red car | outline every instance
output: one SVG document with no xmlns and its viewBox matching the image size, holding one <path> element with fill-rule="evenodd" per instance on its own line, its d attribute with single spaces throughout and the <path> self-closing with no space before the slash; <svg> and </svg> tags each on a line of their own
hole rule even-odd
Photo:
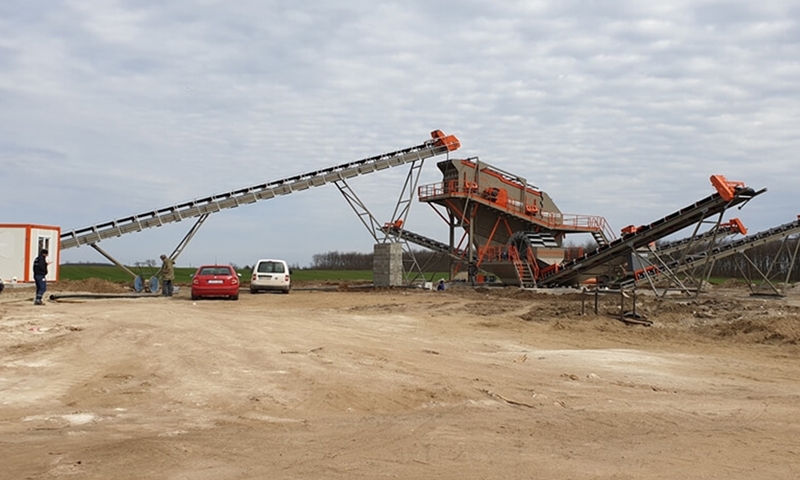
<svg viewBox="0 0 800 480">
<path fill-rule="evenodd" d="M 239 276 L 233 267 L 229 265 L 205 265 L 199 267 L 192 278 L 191 297 L 194 300 L 203 297 L 227 297 L 233 300 L 238 300 L 240 287 Z"/>
</svg>

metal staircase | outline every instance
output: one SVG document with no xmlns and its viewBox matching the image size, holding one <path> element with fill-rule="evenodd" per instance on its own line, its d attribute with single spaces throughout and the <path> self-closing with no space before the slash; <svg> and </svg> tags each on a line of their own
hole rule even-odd
<svg viewBox="0 0 800 480">
<path fill-rule="evenodd" d="M 512 255 L 512 260 L 520 283 L 518 284 L 523 288 L 533 288 L 537 286 L 536 279 L 536 274 L 531 267 L 537 265 L 533 262 L 526 262 L 521 260 L 518 255 Z"/>
<path fill-rule="evenodd" d="M 537 286 L 537 278 L 540 272 L 540 267 L 536 252 L 540 249 L 556 249 L 562 251 L 556 240 L 550 232 L 516 232 L 509 241 L 509 251 L 512 252 L 511 257 L 515 267 L 520 286 L 524 288 L 532 288 Z M 562 255 L 559 259 L 559 262 L 563 259 Z"/>
<path fill-rule="evenodd" d="M 592 231 L 591 234 L 599 247 L 607 246 L 609 242 L 608 239 L 603 231 Z"/>
</svg>

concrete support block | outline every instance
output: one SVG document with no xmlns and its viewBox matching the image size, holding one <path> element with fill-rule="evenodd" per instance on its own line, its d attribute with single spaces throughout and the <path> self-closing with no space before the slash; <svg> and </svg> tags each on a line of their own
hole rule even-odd
<svg viewBox="0 0 800 480">
<path fill-rule="evenodd" d="M 403 252 L 401 243 L 383 243 L 374 245 L 373 270 L 373 283 L 375 287 L 395 286 L 399 286 L 403 285 Z"/>
</svg>

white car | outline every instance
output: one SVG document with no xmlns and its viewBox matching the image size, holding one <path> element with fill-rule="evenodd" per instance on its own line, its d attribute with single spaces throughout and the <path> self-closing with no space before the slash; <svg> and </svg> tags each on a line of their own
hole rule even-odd
<svg viewBox="0 0 800 480">
<path fill-rule="evenodd" d="M 257 261 L 253 268 L 251 278 L 250 289 L 251 293 L 256 293 L 260 291 L 278 291 L 289 294 L 291 287 L 290 269 L 284 260 L 270 259 L 262 259 Z"/>
</svg>

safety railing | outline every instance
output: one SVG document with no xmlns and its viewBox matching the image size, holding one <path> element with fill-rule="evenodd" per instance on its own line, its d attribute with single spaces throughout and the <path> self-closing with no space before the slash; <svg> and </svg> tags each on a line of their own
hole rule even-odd
<svg viewBox="0 0 800 480">
<path fill-rule="evenodd" d="M 509 261 L 509 246 L 479 246 L 478 251 L 478 257 L 481 262 L 505 262 Z"/>
<path fill-rule="evenodd" d="M 526 218 L 549 229 L 558 230 L 570 229 L 590 232 L 595 231 L 602 231 L 609 241 L 616 237 L 603 216 L 569 214 L 541 211 L 536 204 L 525 204 L 517 200 L 505 197 L 501 194 L 497 188 L 492 187 L 481 190 L 475 182 L 462 182 L 457 179 L 444 182 L 418 186 L 418 195 L 420 201 L 426 202 L 447 197 L 461 197 L 480 201 L 502 211 Z"/>
</svg>

